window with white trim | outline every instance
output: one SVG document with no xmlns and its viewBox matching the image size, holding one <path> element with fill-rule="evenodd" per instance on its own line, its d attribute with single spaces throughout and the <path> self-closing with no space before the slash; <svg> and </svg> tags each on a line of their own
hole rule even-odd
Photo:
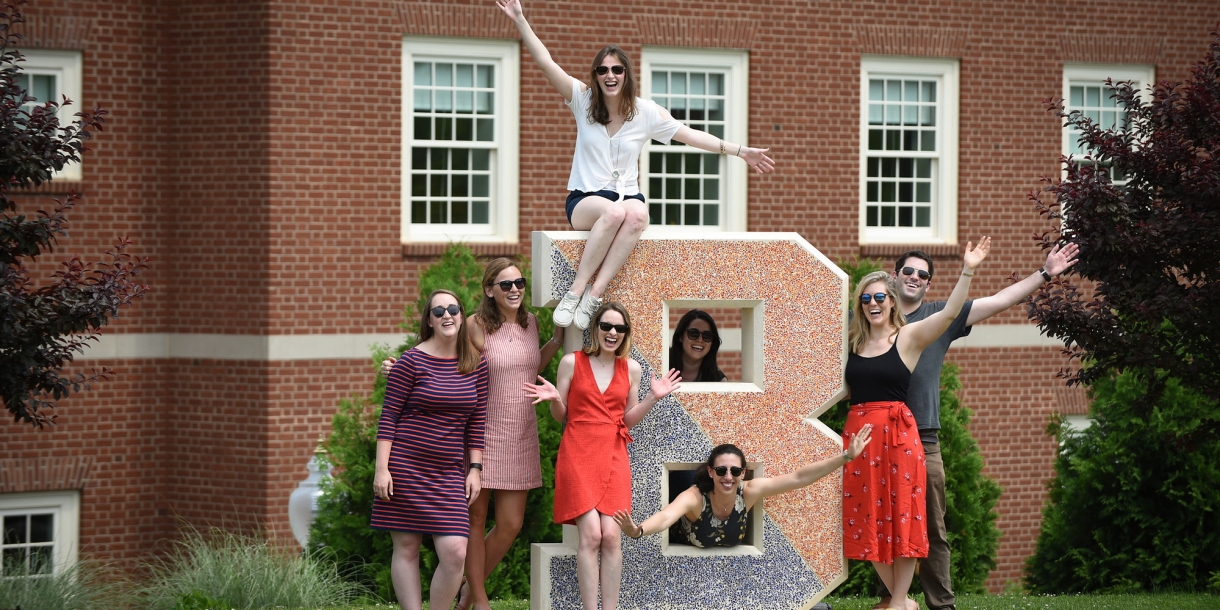
<svg viewBox="0 0 1220 610">
<path fill-rule="evenodd" d="M 73 104 L 69 106 L 61 106 L 57 114 L 62 127 L 75 121 L 75 114 L 84 108 L 82 100 L 82 54 L 78 51 L 31 49 L 20 48 L 24 61 L 19 64 L 21 72 L 17 76 L 17 84 L 37 101 L 27 103 L 23 108 L 27 113 L 35 106 L 50 101 L 61 104 L 65 95 Z M 53 175 L 56 180 L 82 180 L 81 163 L 71 163 Z"/>
<path fill-rule="evenodd" d="M 1149 99 L 1148 87 L 1154 83 L 1155 68 L 1151 66 L 1141 66 L 1110 64 L 1065 63 L 1063 73 L 1063 94 L 1065 110 L 1069 112 L 1078 111 L 1102 129 L 1128 129 L 1129 118 L 1125 109 L 1119 106 L 1113 88 L 1106 85 L 1106 80 L 1111 79 L 1115 83 L 1129 80 L 1145 102 Z M 1064 156 L 1071 156 L 1079 163 L 1089 162 L 1083 158 L 1091 153 L 1080 140 L 1081 131 L 1070 127 L 1064 127 L 1062 148 Z M 1126 176 L 1116 175 L 1114 168 L 1108 168 L 1111 180 L 1118 185 L 1126 184 Z"/>
<path fill-rule="evenodd" d="M 746 231 L 747 164 L 727 156 L 695 149 L 676 141 L 664 144 L 652 140 L 641 153 L 640 184 L 648 203 L 651 225 L 683 230 Z M 667 109 L 674 118 L 688 126 L 736 144 L 748 145 L 748 54 L 743 51 L 677 49 L 644 47 L 641 58 L 641 95 Z"/>
<path fill-rule="evenodd" d="M 867 56 L 861 59 L 861 105 L 860 230 L 862 243 L 956 243 L 957 207 L 959 68 L 958 60 Z"/>
<path fill-rule="evenodd" d="M 404 39 L 403 199 L 401 236 L 403 243 L 463 241 L 474 242 L 515 242 L 518 238 L 518 178 L 519 42 L 465 39 L 408 38 Z"/>
<path fill-rule="evenodd" d="M 79 491 L 58 491 L 9 494 L 0 494 L 0 577 L 40 576 L 53 574 L 75 563 L 78 554 L 79 522 Z"/>
</svg>

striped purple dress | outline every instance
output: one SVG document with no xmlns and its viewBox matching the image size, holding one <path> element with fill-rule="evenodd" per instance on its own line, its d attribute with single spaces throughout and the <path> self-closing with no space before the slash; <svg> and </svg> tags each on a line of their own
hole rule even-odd
<svg viewBox="0 0 1220 610">
<path fill-rule="evenodd" d="M 434 357 L 415 348 L 402 354 L 390 373 L 377 436 L 377 441 L 392 441 L 389 465 L 393 487 L 390 500 L 374 499 L 371 526 L 377 529 L 435 535 L 469 536 L 468 506 L 465 495 L 467 449 L 483 450 L 488 385 L 487 362 L 483 359 L 472 373 L 463 376 L 456 371 L 457 360 Z"/>
</svg>

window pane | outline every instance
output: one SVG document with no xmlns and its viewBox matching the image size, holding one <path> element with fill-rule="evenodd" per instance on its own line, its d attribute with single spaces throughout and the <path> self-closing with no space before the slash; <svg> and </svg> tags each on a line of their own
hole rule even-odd
<svg viewBox="0 0 1220 610">
<path fill-rule="evenodd" d="M 913 225 L 913 212 L 912 208 L 905 206 L 898 208 L 898 226 L 909 227 Z"/>
<path fill-rule="evenodd" d="M 930 227 L 930 219 L 931 207 L 920 207 L 916 208 L 916 227 Z"/>
<path fill-rule="evenodd" d="M 494 98 L 494 93 L 490 92 L 478 92 L 476 98 L 476 113 L 481 114 L 490 114 L 493 112 Z"/>
<path fill-rule="evenodd" d="M 49 546 L 32 547 L 30 550 L 30 574 L 52 574 L 54 565 L 52 554 L 54 548 Z"/>
<path fill-rule="evenodd" d="M 668 92 L 668 81 L 666 72 L 654 71 L 651 78 L 652 84 L 652 92 L 654 95 L 659 94 L 664 94 Z"/>
<path fill-rule="evenodd" d="M 484 200 L 477 200 L 472 202 L 472 222 L 475 224 L 489 224 L 489 202 Z"/>
<path fill-rule="evenodd" d="M 457 87 L 472 88 L 474 85 L 474 66 L 471 64 L 458 64 L 456 69 L 457 71 Z"/>
<path fill-rule="evenodd" d="M 866 212 L 866 226 L 878 226 L 879 224 L 878 206 L 868 206 Z"/>
<path fill-rule="evenodd" d="M 5 517 L 3 522 L 4 532 L 3 540 L 4 544 L 20 544 L 27 543 L 27 515 L 11 515 Z"/>
<path fill-rule="evenodd" d="M 426 89 L 416 89 L 414 92 L 414 110 L 418 112 L 426 112 L 431 110 L 431 91 Z M 417 122 L 421 117 L 417 117 Z"/>
<path fill-rule="evenodd" d="M 869 84 L 869 101 L 881 101 L 885 99 L 884 94 L 884 85 L 882 80 L 878 79 L 870 79 Z"/>
<path fill-rule="evenodd" d="M 700 225 L 700 210 L 701 206 L 697 204 L 684 204 L 684 214 L 683 225 Z"/>
<path fill-rule="evenodd" d="M 421 147 L 412 148 L 412 169 L 426 169 L 427 165 L 428 149 Z"/>
<path fill-rule="evenodd" d="M 719 200 L 719 179 L 710 178 L 703 181 L 703 198 L 706 200 L 712 200 L 714 201 Z"/>
<path fill-rule="evenodd" d="M 474 120 L 469 118 L 460 118 L 456 120 L 456 130 L 455 139 L 459 141 L 472 141 L 473 139 Z"/>
<path fill-rule="evenodd" d="M 916 184 L 916 201 L 923 203 L 931 203 L 931 182 L 921 182 Z"/>
<path fill-rule="evenodd" d="M 868 104 L 868 123 L 871 125 L 878 125 L 882 123 L 883 119 L 883 104 Z"/>
<path fill-rule="evenodd" d="M 27 571 L 27 549 L 23 547 L 16 548 L 4 548 L 0 562 L 0 574 L 7 575 L 14 575 L 25 574 Z"/>
<path fill-rule="evenodd" d="M 430 190 L 429 195 L 432 197 L 444 197 L 448 196 L 448 175 L 433 175 L 430 179 Z"/>
<path fill-rule="evenodd" d="M 1084 105 L 1084 87 L 1080 86 L 1071 86 L 1069 96 L 1069 105 L 1078 107 Z"/>
<path fill-rule="evenodd" d="M 883 138 L 884 130 L 880 129 L 870 129 L 868 133 L 868 150 L 883 150 Z"/>
<path fill-rule="evenodd" d="M 468 176 L 462 175 L 453 175 L 451 181 L 452 193 L 451 193 L 454 198 L 464 198 L 469 196 L 468 183 Z"/>
<path fill-rule="evenodd" d="M 666 214 L 665 225 L 676 225 L 680 224 L 681 216 L 681 206 L 678 204 L 665 204 Z"/>
<path fill-rule="evenodd" d="M 434 124 L 435 129 L 434 140 L 441 141 L 448 141 L 453 139 L 453 119 L 447 118 L 437 117 Z"/>
<path fill-rule="evenodd" d="M 1086 103 L 1085 105 L 1095 107 L 1100 106 L 1100 87 L 1087 87 L 1085 95 Z"/>
<path fill-rule="evenodd" d="M 434 148 L 430 150 L 430 169 L 437 170 L 448 169 L 448 155 L 449 149 L 443 148 Z"/>
<path fill-rule="evenodd" d="M 412 197 L 427 197 L 427 177 L 422 174 L 413 174 L 411 178 L 412 182 L 411 193 Z"/>
<path fill-rule="evenodd" d="M 888 80 L 886 83 L 886 95 L 885 97 L 886 101 L 901 101 L 902 98 L 901 93 L 901 81 L 893 80 Z"/>
<path fill-rule="evenodd" d="M 419 62 L 414 63 L 414 84 L 417 86 L 428 86 L 432 84 L 431 71 L 431 63 Z"/>
<path fill-rule="evenodd" d="M 904 140 L 903 145 L 903 150 L 910 151 L 914 151 L 918 150 L 918 140 L 919 132 L 915 130 L 902 130 Z"/>
<path fill-rule="evenodd" d="M 905 158 L 903 159 L 898 159 L 898 176 L 904 178 L 910 178 L 914 176 L 914 170 L 915 160 L 913 159 Z"/>
<path fill-rule="evenodd" d="M 719 226 L 719 221 L 718 214 L 719 212 L 719 205 L 703 205 L 703 226 Z"/>
<path fill-rule="evenodd" d="M 430 222 L 434 224 L 444 224 L 448 222 L 447 207 L 447 203 L 443 201 L 432 201 L 430 207 L 431 211 L 430 218 Z"/>
<path fill-rule="evenodd" d="M 881 202 L 896 202 L 896 184 L 892 182 L 883 182 L 881 186 L 882 188 Z"/>
<path fill-rule="evenodd" d="M 431 118 L 416 116 L 414 120 L 414 139 L 421 140 L 432 140 L 431 129 Z"/>
<path fill-rule="evenodd" d="M 473 161 L 473 169 L 476 171 L 489 171 L 489 157 L 490 151 L 486 149 L 473 149 L 471 153 Z"/>
<path fill-rule="evenodd" d="M 456 112 L 464 114 L 471 114 L 474 110 L 474 93 L 471 91 L 459 91 L 455 94 L 457 95 Z"/>
<path fill-rule="evenodd" d="M 909 203 L 914 201 L 914 184 L 910 182 L 902 182 L 898 184 L 898 201 Z"/>
<path fill-rule="evenodd" d="M 708 94 L 714 96 L 722 96 L 725 94 L 724 81 L 725 76 L 720 73 L 714 73 L 709 75 L 709 87 Z"/>
<path fill-rule="evenodd" d="M 871 202 L 875 202 L 879 201 L 879 182 L 873 181 L 866 182 L 866 201 Z"/>
<path fill-rule="evenodd" d="M 454 67 L 452 63 L 435 63 L 435 73 L 436 85 L 439 87 L 453 87 L 453 71 Z"/>
<path fill-rule="evenodd" d="M 886 130 L 886 145 L 885 149 L 893 151 L 901 150 L 901 139 L 902 133 L 898 130 Z"/>
<path fill-rule="evenodd" d="M 465 171 L 469 169 L 470 150 L 455 149 L 451 151 L 451 157 L 450 155 L 452 169 L 456 171 Z"/>
<path fill-rule="evenodd" d="M 701 96 L 705 95 L 706 73 L 690 73 L 690 92 L 692 96 Z"/>
<path fill-rule="evenodd" d="M 489 177 L 485 175 L 474 175 L 472 178 L 472 195 L 475 197 L 489 197 Z"/>
<path fill-rule="evenodd" d="M 494 124 L 493 119 L 478 118 L 477 121 L 477 141 L 489 142 L 494 141 Z"/>
<path fill-rule="evenodd" d="M 451 112 L 453 107 L 452 98 L 452 91 L 444 90 L 446 91 L 434 91 L 434 104 L 437 112 Z"/>
<path fill-rule="evenodd" d="M 933 130 L 923 130 L 921 138 L 921 151 L 934 152 L 936 151 L 936 132 Z"/>
<path fill-rule="evenodd" d="M 662 205 L 655 203 L 651 203 L 649 206 L 650 225 L 663 225 L 662 210 Z"/>
<path fill-rule="evenodd" d="M 494 66 L 486 65 L 479 65 L 477 69 L 477 87 L 482 88 L 490 88 L 494 87 Z"/>
<path fill-rule="evenodd" d="M 931 159 L 918 159 L 915 161 L 916 171 L 916 177 L 921 178 L 931 178 Z"/>
<path fill-rule="evenodd" d="M 895 226 L 895 208 L 890 206 L 885 206 L 881 208 L 881 226 Z"/>
<path fill-rule="evenodd" d="M 468 224 L 467 204 L 464 202 L 458 202 L 454 201 L 451 205 L 452 218 L 450 223 L 457 224 Z"/>
</svg>

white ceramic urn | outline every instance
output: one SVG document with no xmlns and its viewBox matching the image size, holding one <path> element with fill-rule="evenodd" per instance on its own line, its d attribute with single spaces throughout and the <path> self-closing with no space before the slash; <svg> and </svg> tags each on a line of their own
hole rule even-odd
<svg viewBox="0 0 1220 610">
<path fill-rule="evenodd" d="M 318 499 L 322 492 L 318 485 L 323 478 L 329 477 L 330 468 L 325 456 L 326 452 L 323 446 L 323 436 L 319 435 L 318 445 L 307 464 L 308 475 L 291 494 L 288 503 L 288 509 L 290 524 L 293 534 L 302 547 L 306 547 L 309 537 L 310 528 L 316 516 L 318 505 Z"/>
</svg>

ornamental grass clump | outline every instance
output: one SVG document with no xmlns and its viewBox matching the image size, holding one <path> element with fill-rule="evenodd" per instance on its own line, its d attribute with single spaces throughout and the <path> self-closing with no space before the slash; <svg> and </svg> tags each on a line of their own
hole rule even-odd
<svg viewBox="0 0 1220 610">
<path fill-rule="evenodd" d="M 51 573 L 26 574 L 7 565 L 0 580 L 0 608 L 20 608 L 27 610 L 106 610 L 125 607 L 130 600 L 130 594 L 125 580 L 102 565 L 93 561 L 83 560 L 71 566 L 58 569 Z"/>
<path fill-rule="evenodd" d="M 333 563 L 312 559 L 292 550 L 280 548 L 266 539 L 214 529 L 206 534 L 192 530 L 178 543 L 167 558 L 152 565 L 150 583 L 142 591 L 140 605 L 151 610 L 173 610 L 177 608 L 198 606 L 200 600 L 206 600 L 204 607 L 214 606 L 242 610 L 279 607 L 292 608 L 336 606 L 351 603 L 361 592 L 359 587 L 342 578 Z"/>
</svg>

